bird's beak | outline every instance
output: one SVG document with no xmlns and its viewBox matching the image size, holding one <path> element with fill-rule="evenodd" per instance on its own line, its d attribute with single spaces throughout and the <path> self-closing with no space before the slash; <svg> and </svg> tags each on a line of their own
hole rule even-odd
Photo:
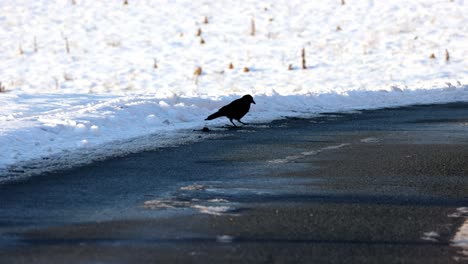
<svg viewBox="0 0 468 264">
<path fill-rule="evenodd" d="M 254 100 L 251 101 L 253 102 L 251 103 L 256 104 Z"/>
</svg>

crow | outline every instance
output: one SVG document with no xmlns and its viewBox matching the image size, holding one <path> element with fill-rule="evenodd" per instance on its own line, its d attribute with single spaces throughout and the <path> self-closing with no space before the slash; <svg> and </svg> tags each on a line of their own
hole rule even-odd
<svg viewBox="0 0 468 264">
<path fill-rule="evenodd" d="M 234 119 L 241 123 L 245 125 L 246 124 L 239 120 L 249 111 L 251 103 L 255 104 L 255 100 L 254 102 L 252 95 L 244 95 L 242 98 L 234 100 L 230 104 L 226 105 L 221 108 L 215 113 L 207 117 L 205 120 L 211 120 L 222 116 L 226 116 L 234 126 L 235 127 L 237 127 L 233 120 Z"/>
</svg>

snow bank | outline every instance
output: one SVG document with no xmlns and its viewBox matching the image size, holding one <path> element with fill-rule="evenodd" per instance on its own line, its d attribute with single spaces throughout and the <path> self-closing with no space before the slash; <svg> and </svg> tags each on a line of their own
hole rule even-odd
<svg viewBox="0 0 468 264">
<path fill-rule="evenodd" d="M 468 8 L 464 0 L 376 1 L 330 1 L 301 1 L 295 0 L 267 2 L 259 0 L 241 1 L 131 1 L 125 6 L 122 1 L 70 0 L 6 0 L 0 2 L 0 81 L 6 92 L 0 92 L 0 176 L 12 171 L 22 176 L 56 158 L 56 164 L 72 166 L 80 155 L 91 160 L 171 143 L 198 140 L 187 132 L 194 128 L 224 124 L 227 120 L 203 121 L 206 116 L 230 101 L 248 93 L 253 95 L 257 103 L 245 118 L 245 122 L 262 122 L 286 116 L 309 116 L 325 111 L 343 111 L 413 104 L 466 101 L 468 96 Z M 301 52 L 304 47 L 307 70 L 303 70 Z M 203 68 L 200 75 L 194 74 L 197 67 Z"/>
</svg>

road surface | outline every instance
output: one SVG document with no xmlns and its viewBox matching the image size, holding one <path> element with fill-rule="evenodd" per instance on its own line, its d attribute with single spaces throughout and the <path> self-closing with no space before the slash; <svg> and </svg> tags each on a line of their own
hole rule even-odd
<svg viewBox="0 0 468 264">
<path fill-rule="evenodd" d="M 349 113 L 327 113 L 312 119 L 285 119 L 266 124 L 251 124 L 238 129 L 210 130 L 217 137 L 200 142 L 150 151 L 104 161 L 66 171 L 44 174 L 19 182 L 0 185 L 0 263 L 293 263 L 461 263 L 468 260 L 467 245 L 456 241 L 464 238 L 462 229 L 468 227 L 468 103 L 456 103 L 443 105 L 416 106 Z"/>
</svg>

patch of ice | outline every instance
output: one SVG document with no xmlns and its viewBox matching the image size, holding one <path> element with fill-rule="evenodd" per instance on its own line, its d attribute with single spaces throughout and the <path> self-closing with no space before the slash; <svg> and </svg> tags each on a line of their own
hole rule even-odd
<svg viewBox="0 0 468 264">
<path fill-rule="evenodd" d="M 459 207 L 461 208 L 457 208 L 456 212 L 453 213 L 447 216 L 456 218 L 463 217 L 468 218 L 468 207 Z"/>
<path fill-rule="evenodd" d="M 422 237 L 420 238 L 424 240 L 432 241 L 436 242 L 440 236 L 437 232 L 433 231 L 429 231 L 431 232 L 424 232 Z"/>
<path fill-rule="evenodd" d="M 219 235 L 216 237 L 216 241 L 220 243 L 231 243 L 234 239 L 234 237 L 229 235 Z"/>
<path fill-rule="evenodd" d="M 180 187 L 180 190 L 187 191 L 198 191 L 206 189 L 204 185 L 197 184 L 193 184 L 191 185 Z"/>
<path fill-rule="evenodd" d="M 145 201 L 143 207 L 147 209 L 159 209 L 178 208 L 186 208 L 190 207 L 191 203 L 187 201 L 181 201 L 169 199 L 157 199 L 153 200 Z"/>
<path fill-rule="evenodd" d="M 377 138 L 373 137 L 368 137 L 370 138 L 365 138 L 360 140 L 361 142 L 366 143 L 377 143 L 381 141 Z"/>
<path fill-rule="evenodd" d="M 159 198 L 146 201 L 143 204 L 143 208 L 148 209 L 156 210 L 161 209 L 179 209 L 190 208 L 194 209 L 199 212 L 204 214 L 217 215 L 222 215 L 226 214 L 235 215 L 231 213 L 236 209 L 234 207 L 225 205 L 221 206 L 215 204 L 226 203 L 230 202 L 224 199 L 217 198 L 206 200 L 195 198 L 190 199 L 185 196 L 182 199 L 175 196 L 174 197 L 164 198 Z M 196 185 L 190 185 L 189 190 L 196 190 L 197 187 L 194 189 L 191 188 Z"/>
<path fill-rule="evenodd" d="M 276 159 L 268 161 L 269 163 L 278 164 L 288 163 L 294 161 L 303 157 L 302 155 L 291 155 L 293 156 L 288 156 L 284 158 L 280 159 Z"/>
<path fill-rule="evenodd" d="M 334 146 L 330 146 L 324 147 L 318 150 L 315 150 L 303 152 L 299 155 L 295 155 L 287 156 L 286 158 L 270 160 L 266 162 L 276 164 L 281 164 L 286 163 L 293 162 L 299 159 L 303 158 L 307 156 L 316 155 L 321 153 L 325 151 L 338 149 L 346 146 L 351 145 L 348 143 L 344 143 L 339 145 Z"/>
<path fill-rule="evenodd" d="M 339 145 L 333 146 L 328 146 L 321 149 L 320 152 L 330 150 L 334 150 L 339 149 L 346 146 L 351 145 L 348 143 L 344 143 Z"/>
<path fill-rule="evenodd" d="M 311 150 L 313 151 L 302 152 L 301 154 L 305 156 L 315 155 L 319 153 L 319 151 L 317 151 Z"/>
<path fill-rule="evenodd" d="M 208 202 L 213 203 L 225 203 L 229 202 L 228 200 L 220 198 L 216 198 L 212 199 L 209 199 Z"/>
<path fill-rule="evenodd" d="M 234 208 L 227 206 L 217 206 L 197 205 L 193 205 L 191 207 L 197 210 L 201 213 L 218 216 L 226 214 L 232 211 L 233 211 Z"/>
</svg>

